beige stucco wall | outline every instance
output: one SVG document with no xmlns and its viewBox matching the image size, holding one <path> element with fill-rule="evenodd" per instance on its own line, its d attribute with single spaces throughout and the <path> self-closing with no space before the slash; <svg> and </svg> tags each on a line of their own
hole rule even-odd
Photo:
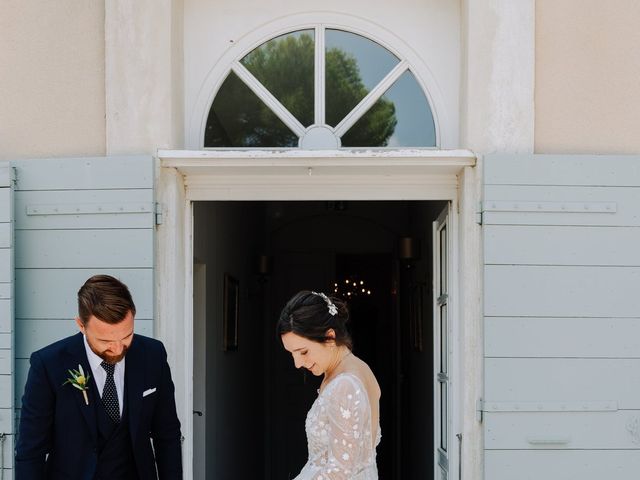
<svg viewBox="0 0 640 480">
<path fill-rule="evenodd" d="M 51 156 L 100 155 L 105 153 L 104 21 L 104 0 L 3 0 L 0 5 L 0 159 Z"/>
<path fill-rule="evenodd" d="M 120 149 L 106 147 L 105 106 L 105 0 L 55 0 L 3 0 L 0 6 L 0 159 L 49 156 L 99 155 Z M 640 3 L 636 0 L 615 0 L 611 2 L 596 0 L 537 0 L 535 42 L 535 151 L 542 153 L 639 153 L 640 92 L 640 31 L 637 26 L 640 15 Z M 113 109 L 116 118 L 123 113 Z"/>
<path fill-rule="evenodd" d="M 636 0 L 616 0 L 605 2 L 601 0 L 536 0 L 535 142 L 535 151 L 542 153 L 640 153 L 640 28 L 640 2 Z"/>
</svg>

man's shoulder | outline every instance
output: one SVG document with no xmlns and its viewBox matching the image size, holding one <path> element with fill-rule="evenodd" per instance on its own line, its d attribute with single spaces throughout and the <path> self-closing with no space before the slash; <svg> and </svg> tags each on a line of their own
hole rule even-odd
<svg viewBox="0 0 640 480">
<path fill-rule="evenodd" d="M 164 345 L 161 341 L 150 337 L 138 334 L 134 334 L 134 342 L 136 342 L 146 350 L 155 352 L 162 353 L 166 352 Z"/>
<path fill-rule="evenodd" d="M 33 352 L 33 354 L 44 358 L 55 356 L 66 350 L 69 347 L 73 345 L 78 342 L 82 342 L 82 333 L 77 333 L 77 334 L 61 339 L 50 344 L 40 349 Z"/>
</svg>

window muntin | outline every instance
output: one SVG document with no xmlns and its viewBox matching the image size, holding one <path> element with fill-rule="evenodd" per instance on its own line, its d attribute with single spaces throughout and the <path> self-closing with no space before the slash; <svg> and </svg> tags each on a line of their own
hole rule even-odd
<svg viewBox="0 0 640 480">
<path fill-rule="evenodd" d="M 435 124 L 426 98 L 411 71 L 406 70 L 392 86 L 342 137 L 342 146 L 349 147 L 422 147 L 435 145 Z"/>
<path fill-rule="evenodd" d="M 340 30 L 317 27 L 284 34 L 267 41 L 233 64 L 230 72 L 217 93 L 212 105 L 205 129 L 204 147 L 219 147 L 334 149 L 341 147 L 436 147 L 435 123 L 428 100 L 406 62 L 376 43 L 362 36 Z"/>
<path fill-rule="evenodd" d="M 400 61 L 396 56 L 378 44 L 362 36 L 340 30 L 327 29 L 325 35 L 325 73 L 326 91 L 330 94 L 326 95 L 326 124 L 335 127 Z"/>
<path fill-rule="evenodd" d="M 231 72 L 224 81 L 216 97 L 210 110 L 205 132 L 205 146 L 245 147 L 264 148 L 287 147 L 296 147 L 298 143 L 298 138 L 267 106 L 235 73 Z"/>
<path fill-rule="evenodd" d="M 240 62 L 266 89 L 270 91 L 279 102 L 305 127 L 311 125 L 314 120 L 314 59 L 315 43 L 313 30 L 301 30 L 277 37 L 266 42 L 242 58 Z"/>
</svg>

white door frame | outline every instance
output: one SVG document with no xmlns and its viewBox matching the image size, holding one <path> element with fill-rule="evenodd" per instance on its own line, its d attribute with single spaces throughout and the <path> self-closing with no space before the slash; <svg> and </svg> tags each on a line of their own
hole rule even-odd
<svg viewBox="0 0 640 480">
<path fill-rule="evenodd" d="M 482 478 L 481 428 L 475 417 L 476 402 L 481 398 L 482 374 L 482 336 L 466 338 L 468 334 L 477 335 L 480 319 L 480 232 L 475 217 L 480 194 L 475 155 L 467 150 L 423 150 L 304 151 L 300 150 L 270 151 L 174 151 L 158 150 L 157 193 L 162 210 L 162 223 L 158 228 L 156 289 L 157 293 L 155 332 L 167 347 L 176 387 L 176 400 L 184 438 L 183 459 L 185 478 L 192 479 L 193 445 L 193 384 L 203 379 L 193 378 L 193 201 L 245 200 L 250 201 L 287 200 L 447 200 L 452 203 L 450 223 L 452 237 L 451 268 L 458 277 L 452 285 L 452 345 L 456 346 L 451 367 L 460 381 L 452 387 L 452 434 L 462 433 L 481 448 L 465 449 L 465 467 L 464 478 Z M 458 478 L 458 454 L 454 451 L 451 456 L 451 478 Z M 471 328 L 460 328 L 468 322 Z M 463 301 L 459 291 L 465 292 Z"/>
</svg>

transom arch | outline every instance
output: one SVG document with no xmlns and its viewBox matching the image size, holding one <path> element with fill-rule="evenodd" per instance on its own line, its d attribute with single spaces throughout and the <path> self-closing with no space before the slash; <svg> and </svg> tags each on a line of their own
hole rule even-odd
<svg viewBox="0 0 640 480">
<path fill-rule="evenodd" d="M 265 148 L 270 149 L 293 148 L 329 150 L 342 147 L 451 148 L 455 134 L 447 125 L 443 98 L 430 70 L 416 52 L 394 34 L 377 25 L 345 15 L 322 14 L 287 17 L 263 26 L 234 41 L 210 71 L 201 88 L 187 137 L 191 148 Z M 304 71 L 304 87 L 286 99 L 274 78 L 282 78 L 284 71 L 290 79 Z M 296 75 L 291 75 L 291 68 L 278 70 L 276 61 L 264 61 L 270 56 L 282 62 L 287 47 L 298 52 L 298 58 L 284 66 L 297 65 Z M 336 92 L 336 85 L 346 78 L 351 78 L 352 82 Z M 347 101 L 331 101 L 337 98 L 344 100 L 346 91 Z M 343 73 L 349 65 L 353 67 L 350 72 Z M 334 71 L 333 77 L 329 76 L 327 70 Z M 354 71 L 360 76 L 353 81 Z M 335 69 L 344 71 L 335 76 Z"/>
</svg>

